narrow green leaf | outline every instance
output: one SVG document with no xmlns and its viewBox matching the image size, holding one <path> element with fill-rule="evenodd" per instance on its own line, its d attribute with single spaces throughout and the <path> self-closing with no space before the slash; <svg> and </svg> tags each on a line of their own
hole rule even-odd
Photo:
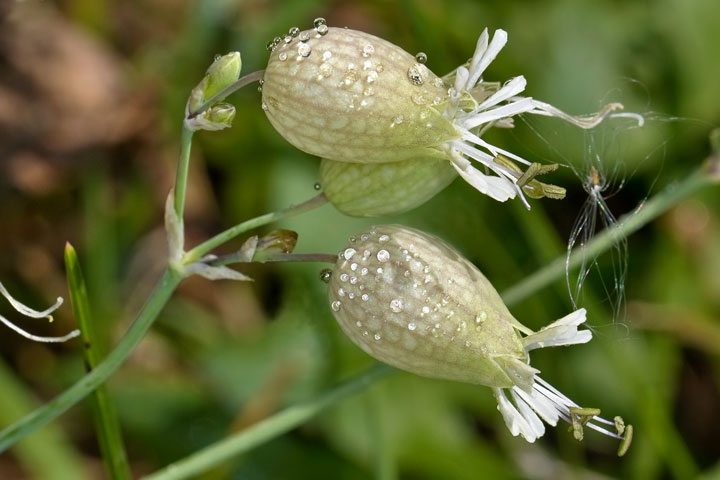
<svg viewBox="0 0 720 480">
<path fill-rule="evenodd" d="M 110 479 L 131 479 L 131 474 L 127 459 L 119 423 L 114 406 L 105 386 L 101 385 L 93 392 L 89 398 L 99 445 Z M 65 250 L 65 259 L 68 283 L 73 311 L 80 329 L 86 367 L 90 371 L 101 361 L 102 357 L 98 340 L 92 321 L 86 286 L 75 249 L 67 242 Z"/>
</svg>

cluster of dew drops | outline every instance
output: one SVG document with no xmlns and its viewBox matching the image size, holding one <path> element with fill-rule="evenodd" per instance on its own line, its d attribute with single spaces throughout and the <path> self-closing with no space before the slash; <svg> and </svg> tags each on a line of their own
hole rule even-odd
<svg viewBox="0 0 720 480">
<path fill-rule="evenodd" d="M 455 341 L 455 335 L 460 335 L 464 337 L 468 324 L 462 320 L 448 331 L 447 326 L 437 322 L 428 326 L 429 333 L 434 337 L 449 336 L 451 341 Z M 349 265 L 352 272 L 357 272 L 358 276 L 364 276 L 370 273 L 377 273 L 376 280 L 379 280 L 384 271 L 382 266 L 378 267 L 376 272 L 370 272 L 368 268 L 354 262 Z M 448 298 L 443 297 L 440 303 L 432 308 L 424 304 L 418 313 L 420 318 L 435 312 L 450 302 Z M 351 246 L 338 254 L 338 260 L 354 261 L 359 252 Z M 402 298 L 392 298 L 388 306 L 393 313 L 399 313 L 404 311 L 406 306 Z M 386 249 L 380 248 L 375 255 L 380 265 L 389 263 L 392 255 Z M 344 272 L 339 275 L 340 282 L 355 285 L 360 281 L 357 277 Z M 488 317 L 487 312 L 481 310 L 475 319 L 476 330 L 480 331 Z M 332 269 L 325 269 L 320 272 L 320 279 L 325 283 L 329 283 L 333 274 Z M 409 321 L 406 326 L 409 332 L 420 332 L 422 326 L 414 321 Z M 356 296 L 341 286 L 337 293 L 341 297 L 346 297 L 352 301 Z M 418 256 L 405 249 L 401 252 L 405 255 L 405 261 L 409 263 Z M 334 312 L 339 312 L 342 307 L 342 301 L 335 300 L 329 305 Z M 426 275 L 423 283 L 427 284 L 433 280 L 426 274 L 430 274 L 430 267 L 426 264 L 422 270 Z M 367 261 L 375 253 L 367 249 L 362 252 L 362 260 Z M 390 239 L 389 235 L 381 234 L 377 240 L 381 243 L 387 243 Z M 371 300 L 370 295 L 365 292 L 360 295 L 360 299 L 364 302 Z M 451 309 L 445 316 L 445 321 L 449 321 L 456 313 Z M 364 242 L 368 240 L 368 234 L 362 234 L 360 240 Z M 473 346 L 471 341 L 467 340 L 464 345 L 469 348 Z M 375 332 L 374 338 L 379 341 L 381 337 L 380 333 Z M 352 244 L 358 240 L 353 235 L 349 240 Z M 356 325 L 359 329 L 365 326 L 359 320 Z M 406 270 L 403 275 L 407 277 L 411 273 Z M 362 335 L 369 335 L 366 329 Z M 420 283 L 413 285 L 418 289 Z M 363 284 L 358 288 L 363 291 Z M 448 283 L 453 284 L 451 278 Z M 485 351 L 485 346 L 480 348 Z M 415 261 L 420 265 L 420 261 Z"/>
<path fill-rule="evenodd" d="M 310 31 L 302 31 L 297 27 L 291 27 L 285 35 L 275 37 L 266 44 L 266 48 L 269 52 L 273 53 L 281 47 L 292 43 L 295 38 L 299 40 L 297 46 L 297 59 L 301 60 L 310 56 L 313 48 L 306 42 L 312 37 Z M 372 63 L 369 58 L 375 53 L 375 48 L 372 44 L 368 43 L 363 46 L 361 53 L 365 59 L 362 65 L 363 70 L 368 70 L 365 80 L 368 84 L 363 90 L 363 96 L 370 97 L 376 93 L 373 83 L 377 81 L 379 74 L 383 72 L 384 66 L 379 62 L 372 71 Z M 416 63 L 410 66 L 407 71 L 407 78 L 413 86 L 420 86 L 424 84 L 425 80 L 422 74 L 423 67 L 428 58 L 424 52 L 420 52 L 415 55 Z M 337 87 L 350 88 L 359 78 L 357 66 L 351 62 Z M 322 56 L 323 62 L 318 69 L 318 80 L 332 76 L 334 68 L 329 62 L 333 52 L 325 51 Z M 329 30 L 326 20 L 319 16 L 313 22 L 315 38 L 325 36 Z M 410 99 L 418 105 L 427 104 L 428 100 L 423 94 L 414 94 Z M 367 101 L 354 98 L 348 109 L 353 110 L 367 105 Z M 390 126 L 394 127 L 403 123 L 405 118 L 401 115 L 394 117 Z M 277 54 L 280 61 L 286 61 L 288 57 L 288 51 L 282 51 Z M 437 77 L 432 84 L 438 88 L 444 88 L 444 82 Z M 441 102 L 443 97 L 437 95 L 432 102 L 435 106 Z M 258 91 L 262 91 L 263 80 L 259 81 Z M 266 110 L 268 106 L 264 105 L 262 109 Z"/>
</svg>

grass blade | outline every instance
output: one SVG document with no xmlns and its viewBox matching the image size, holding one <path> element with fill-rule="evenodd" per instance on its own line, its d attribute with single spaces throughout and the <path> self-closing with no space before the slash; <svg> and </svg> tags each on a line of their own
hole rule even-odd
<svg viewBox="0 0 720 480">
<path fill-rule="evenodd" d="M 101 453 L 110 478 L 117 480 L 132 478 L 130 472 L 119 423 L 114 406 L 105 386 L 101 385 L 89 397 L 94 422 Z M 92 321 L 86 286 L 77 255 L 71 244 L 67 243 L 65 250 L 65 259 L 68 283 L 73 311 L 80 329 L 86 367 L 90 372 L 102 359 L 98 338 Z"/>
</svg>

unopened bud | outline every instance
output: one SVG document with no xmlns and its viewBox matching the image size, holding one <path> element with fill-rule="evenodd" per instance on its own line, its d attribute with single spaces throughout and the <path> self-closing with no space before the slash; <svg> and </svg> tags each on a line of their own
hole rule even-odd
<svg viewBox="0 0 720 480">
<path fill-rule="evenodd" d="M 197 116 L 185 119 L 185 125 L 192 130 L 204 130 L 215 131 L 229 128 L 232 124 L 235 114 L 235 107 L 226 103 L 220 103 L 206 110 Z"/>
<path fill-rule="evenodd" d="M 188 113 L 195 113 L 206 102 L 226 88 L 238 80 L 242 67 L 241 57 L 239 52 L 232 52 L 222 56 L 218 56 L 208 69 L 205 76 L 191 92 L 188 102 Z"/>
</svg>

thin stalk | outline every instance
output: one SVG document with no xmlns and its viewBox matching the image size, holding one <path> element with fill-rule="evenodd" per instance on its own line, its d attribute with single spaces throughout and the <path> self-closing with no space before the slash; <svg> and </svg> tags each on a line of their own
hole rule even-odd
<svg viewBox="0 0 720 480">
<path fill-rule="evenodd" d="M 90 395 L 89 399 L 100 449 L 109 477 L 114 480 L 132 479 L 120 426 L 114 405 L 105 385 L 101 385 Z M 102 356 L 98 339 L 91 315 L 86 285 L 75 250 L 68 242 L 65 249 L 65 259 L 68 283 L 73 311 L 79 326 L 84 347 L 84 355 L 86 367 L 90 372 L 100 363 Z"/>
<path fill-rule="evenodd" d="M 243 87 L 251 83 L 262 80 L 265 70 L 260 70 L 255 72 L 245 75 L 229 86 L 214 95 L 194 111 L 189 112 L 188 118 L 192 118 L 203 112 L 216 103 L 221 101 L 231 94 Z"/>
<path fill-rule="evenodd" d="M 384 365 L 379 365 L 345 382 L 314 399 L 291 406 L 277 413 L 271 417 L 192 454 L 184 459 L 170 465 L 144 478 L 148 480 L 173 480 L 193 477 L 238 454 L 248 451 L 301 425 L 325 408 L 367 387 L 379 379 L 394 371 L 391 367 Z"/>
<path fill-rule="evenodd" d="M 264 256 L 258 259 L 247 260 L 244 253 L 240 252 L 222 256 L 208 263 L 214 266 L 221 266 L 233 264 L 264 263 L 299 262 L 322 262 L 335 264 L 338 255 L 321 253 L 301 253 L 279 254 Z"/>
<path fill-rule="evenodd" d="M 0 432 L 0 452 L 4 451 L 21 438 L 47 424 L 62 414 L 93 391 L 115 372 L 140 342 L 149 328 L 169 299 L 172 293 L 182 279 L 181 273 L 173 270 L 166 270 L 137 317 L 115 349 L 92 370 L 55 398 Z"/>
<path fill-rule="evenodd" d="M 695 193 L 704 187 L 717 182 L 715 174 L 708 171 L 708 166 L 703 166 L 682 181 L 667 188 L 637 208 L 632 212 L 620 218 L 614 226 L 605 230 L 596 236 L 583 248 L 576 251 L 567 259 L 565 255 L 559 257 L 512 287 L 502 293 L 502 298 L 507 305 L 515 304 L 548 285 L 556 279 L 564 275 L 566 266 L 570 269 L 578 267 L 582 262 L 584 258 L 593 258 L 611 248 L 620 239 L 628 236 L 647 224 L 676 205 L 685 198 Z"/>
<path fill-rule="evenodd" d="M 188 176 L 193 133 L 194 132 L 183 124 L 181 136 L 181 148 L 177 165 L 176 180 L 174 190 L 175 195 L 174 200 L 175 211 L 179 219 L 183 219 L 186 194 L 187 180 Z"/>
<path fill-rule="evenodd" d="M 211 238 L 190 250 L 185 255 L 183 260 L 185 264 L 189 264 L 198 260 L 215 248 L 245 232 L 278 220 L 295 216 L 299 214 L 307 212 L 325 204 L 328 199 L 321 193 L 310 199 L 297 205 L 278 211 L 269 213 L 238 224 Z"/>
</svg>

